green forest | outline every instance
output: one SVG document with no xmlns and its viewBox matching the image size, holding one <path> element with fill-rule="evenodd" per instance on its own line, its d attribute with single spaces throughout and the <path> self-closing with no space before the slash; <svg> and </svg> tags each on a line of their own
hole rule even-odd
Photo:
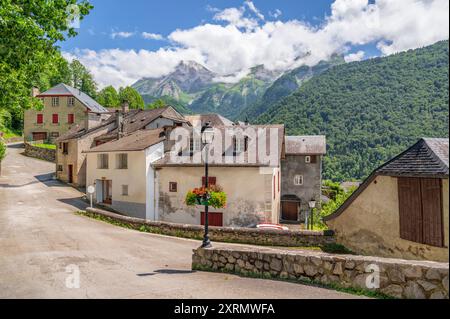
<svg viewBox="0 0 450 319">
<path fill-rule="evenodd" d="M 339 181 L 365 178 L 374 169 L 412 144 L 420 137 L 448 137 L 449 95 L 449 50 L 449 41 L 441 41 L 431 46 L 380 58 L 340 65 L 328 70 L 305 83 L 294 93 L 274 104 L 257 119 L 257 123 L 284 123 L 289 135 L 325 134 L 327 139 L 327 155 L 324 160 L 324 178 Z"/>
</svg>

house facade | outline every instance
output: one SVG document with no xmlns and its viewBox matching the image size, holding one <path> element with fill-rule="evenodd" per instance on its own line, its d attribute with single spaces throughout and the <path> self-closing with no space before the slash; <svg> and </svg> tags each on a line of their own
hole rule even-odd
<svg viewBox="0 0 450 319">
<path fill-rule="evenodd" d="M 311 199 L 315 199 L 318 208 L 321 200 L 322 169 L 322 159 L 326 152 L 326 141 L 325 136 L 285 136 L 285 156 L 281 161 L 281 220 L 284 222 L 303 222 L 307 213 L 310 209 L 308 204 Z"/>
<path fill-rule="evenodd" d="M 327 225 L 335 231 L 338 241 L 355 252 L 368 255 L 409 259 L 419 259 L 449 262 L 449 196 L 448 139 L 430 139 L 424 138 L 402 153 L 374 171 L 335 213 L 323 218 Z"/>
<path fill-rule="evenodd" d="M 44 92 L 39 94 L 33 93 L 36 97 L 41 99 L 44 105 L 41 111 L 32 109 L 24 111 L 24 137 L 25 141 L 41 140 L 48 141 L 53 141 L 60 136 L 67 132 L 75 126 L 84 127 L 92 127 L 99 124 L 109 116 L 106 109 L 86 94 L 77 89 L 61 83 Z"/>
<path fill-rule="evenodd" d="M 129 110 L 126 102 L 122 108 L 110 113 L 110 117 L 96 126 L 90 128 L 75 126 L 68 132 L 55 140 L 57 145 L 56 154 L 56 177 L 60 180 L 72 184 L 77 187 L 86 187 L 86 154 L 85 152 L 96 146 L 115 140 L 133 133 L 141 129 L 148 129 L 166 126 L 181 125 L 185 125 L 186 121 L 180 114 L 171 107 L 167 107 L 153 110 Z"/>
</svg>

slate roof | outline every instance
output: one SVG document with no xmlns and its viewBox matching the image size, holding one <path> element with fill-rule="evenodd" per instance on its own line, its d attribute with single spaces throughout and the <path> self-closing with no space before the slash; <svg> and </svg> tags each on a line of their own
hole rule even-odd
<svg viewBox="0 0 450 319">
<path fill-rule="evenodd" d="M 85 153 L 105 152 L 130 151 L 139 151 L 143 150 L 164 140 L 165 140 L 164 129 L 160 127 L 159 129 L 145 130 L 140 130 L 133 133 L 120 139 L 108 142 L 92 148 L 89 150 L 85 151 Z"/>
<path fill-rule="evenodd" d="M 285 151 L 286 155 L 319 155 L 326 154 L 326 140 L 325 136 L 321 135 L 315 136 L 285 136 L 285 147 L 286 147 Z"/>
<path fill-rule="evenodd" d="M 441 138 L 422 138 L 422 139 L 405 151 L 376 170 L 379 175 L 399 176 L 412 177 L 448 177 L 449 173 L 448 158 L 448 145 L 449 139 Z"/>
<path fill-rule="evenodd" d="M 345 210 L 370 184 L 377 176 L 409 177 L 430 178 L 449 178 L 448 154 L 449 138 L 421 138 L 418 142 L 403 152 L 379 167 L 372 172 L 369 176 L 349 198 L 332 214 L 324 217 L 323 220 L 326 221 L 337 217 L 342 214 Z"/>
<path fill-rule="evenodd" d="M 97 112 L 102 113 L 109 111 L 88 95 L 78 89 L 72 87 L 63 83 L 61 83 L 36 96 L 38 97 L 51 96 L 58 95 L 73 96 L 86 106 L 89 110 L 93 112 Z"/>
<path fill-rule="evenodd" d="M 219 114 L 212 113 L 210 114 L 203 114 L 189 115 L 185 115 L 185 118 L 192 124 L 190 125 L 195 125 L 196 120 L 197 121 L 201 121 L 201 125 L 205 124 L 206 122 L 210 122 L 210 125 L 214 127 L 225 126 L 232 126 L 234 123 L 230 120 L 226 118 Z"/>
<path fill-rule="evenodd" d="M 235 161 L 231 162 L 225 162 L 225 155 L 232 157 L 233 151 L 232 146 L 228 147 L 228 149 L 222 149 L 222 159 L 223 159 L 221 163 L 211 163 L 208 165 L 217 167 L 226 166 L 251 167 L 266 167 L 270 165 L 269 163 L 265 163 L 258 155 L 258 145 L 257 141 L 253 141 L 255 144 L 254 149 L 251 140 L 249 140 L 248 150 L 256 149 L 255 162 L 249 155 L 248 151 L 243 152 L 244 161 L 240 162 Z M 284 125 L 247 125 L 240 127 L 235 125 L 226 127 L 220 126 L 214 129 L 221 131 L 222 143 L 223 147 L 225 148 L 225 136 L 227 129 L 237 129 L 241 128 L 244 130 L 250 127 L 257 129 L 260 128 L 264 128 L 268 129 L 273 128 L 277 130 L 278 146 L 278 150 L 279 160 L 283 154 L 284 130 Z M 204 164 L 203 160 L 198 163 L 173 163 L 170 159 L 171 155 L 170 152 L 166 152 L 164 156 L 159 160 L 151 164 L 157 167 L 172 166 L 203 166 Z M 270 134 L 265 134 L 266 142 L 266 150 L 270 150 Z"/>
</svg>

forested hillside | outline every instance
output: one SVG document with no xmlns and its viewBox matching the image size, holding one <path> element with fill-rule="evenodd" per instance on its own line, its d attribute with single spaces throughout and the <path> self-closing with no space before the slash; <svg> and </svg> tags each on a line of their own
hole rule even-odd
<svg viewBox="0 0 450 319">
<path fill-rule="evenodd" d="M 288 134 L 325 134 L 327 138 L 327 156 L 324 162 L 324 177 L 336 180 L 361 179 L 365 177 L 376 167 L 401 151 L 421 137 L 448 137 L 449 93 L 449 54 L 448 41 L 442 41 L 428 47 L 379 58 L 337 66 L 307 81 L 295 92 L 271 107 L 257 119 L 257 123 L 285 123 Z"/>
</svg>

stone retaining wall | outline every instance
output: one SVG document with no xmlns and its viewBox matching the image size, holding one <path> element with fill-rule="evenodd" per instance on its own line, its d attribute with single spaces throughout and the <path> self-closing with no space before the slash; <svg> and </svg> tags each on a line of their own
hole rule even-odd
<svg viewBox="0 0 450 319">
<path fill-rule="evenodd" d="M 56 150 L 52 149 L 47 149 L 34 146 L 33 145 L 29 143 L 25 143 L 25 150 L 24 154 L 27 156 L 36 158 L 44 160 L 51 162 L 55 162 L 56 152 Z"/>
<path fill-rule="evenodd" d="M 193 250 L 192 263 L 192 269 L 228 272 L 242 275 L 295 280 L 302 282 L 311 282 L 348 288 L 371 290 L 396 298 L 431 299 L 448 299 L 449 271 L 449 264 L 436 262 L 395 259 L 349 255 L 337 255 L 315 252 L 281 250 L 258 248 L 212 248 L 204 249 L 200 248 Z M 370 281 L 378 275 L 379 281 L 379 288 L 369 288 L 365 282 L 376 284 L 376 280 Z"/>
<path fill-rule="evenodd" d="M 211 241 L 227 242 L 262 245 L 285 246 L 323 246 L 335 243 L 333 232 L 327 231 L 292 231 L 266 230 L 251 228 L 215 227 L 212 226 L 208 228 Z M 144 226 L 148 232 L 157 233 L 174 236 L 197 239 L 203 238 L 204 227 L 200 225 L 180 224 L 165 222 L 148 221 L 143 219 L 125 216 L 95 208 L 87 208 L 86 212 L 94 216 L 102 216 L 125 224 L 134 229 L 140 229 Z"/>
</svg>

